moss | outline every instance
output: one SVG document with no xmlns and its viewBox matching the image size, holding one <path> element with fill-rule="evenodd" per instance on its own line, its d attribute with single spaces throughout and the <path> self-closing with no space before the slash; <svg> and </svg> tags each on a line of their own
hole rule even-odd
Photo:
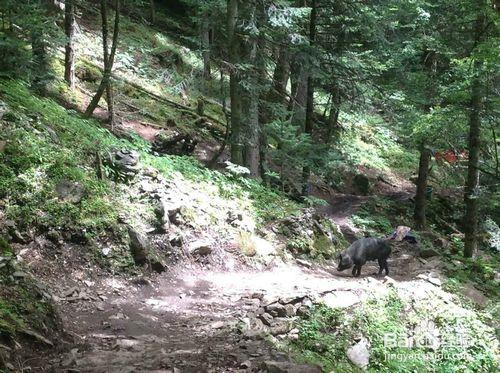
<svg viewBox="0 0 500 373">
<path fill-rule="evenodd" d="M 78 60 L 75 67 L 75 75 L 81 80 L 86 82 L 95 83 L 99 82 L 102 78 L 102 74 L 101 70 L 97 67 L 89 63 Z"/>
</svg>

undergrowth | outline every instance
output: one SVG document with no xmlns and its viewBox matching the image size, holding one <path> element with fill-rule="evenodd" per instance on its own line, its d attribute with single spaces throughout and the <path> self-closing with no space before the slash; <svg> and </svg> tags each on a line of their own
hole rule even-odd
<svg viewBox="0 0 500 373">
<path fill-rule="evenodd" d="M 347 359 L 346 350 L 360 338 L 364 337 L 369 341 L 370 356 L 369 371 L 378 372 L 404 372 L 427 371 L 446 372 L 459 370 L 466 372 L 485 371 L 495 372 L 497 343 L 492 328 L 483 323 L 481 315 L 455 306 L 444 310 L 445 304 L 441 301 L 434 301 L 435 294 L 420 300 L 418 304 L 413 304 L 410 299 L 404 300 L 393 289 L 387 296 L 379 298 L 374 297 L 350 310 L 332 309 L 322 305 L 313 308 L 310 317 L 299 324 L 299 339 L 292 343 L 291 348 L 299 361 L 320 364 L 325 371 L 344 372 L 355 372 L 360 371 Z M 460 332 L 466 334 L 467 342 L 451 339 L 461 336 Z"/>
</svg>

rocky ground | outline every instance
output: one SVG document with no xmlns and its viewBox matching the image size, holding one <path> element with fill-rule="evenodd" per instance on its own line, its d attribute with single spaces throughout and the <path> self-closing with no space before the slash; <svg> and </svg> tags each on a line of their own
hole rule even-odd
<svg viewBox="0 0 500 373">
<path fill-rule="evenodd" d="M 397 253 L 391 264 L 394 277 L 376 278 L 376 266 L 364 266 L 361 278 L 352 278 L 350 274 L 336 272 L 333 266 L 326 265 L 319 267 L 306 261 L 276 264 L 265 271 L 246 271 L 220 272 L 206 271 L 195 266 L 151 276 L 130 278 L 101 276 L 99 272 L 84 268 L 80 271 L 70 270 L 60 279 L 48 279 L 63 320 L 68 337 L 63 350 L 20 364 L 34 371 L 108 372 L 177 371 L 266 371 L 289 372 L 321 371 L 318 367 L 297 365 L 291 362 L 291 356 L 276 347 L 276 342 L 298 338 L 294 323 L 315 303 L 323 303 L 332 307 L 350 307 L 375 294 L 385 294 L 391 287 L 398 286 L 417 291 L 440 286 L 437 263 L 420 261 L 416 258 Z"/>
</svg>

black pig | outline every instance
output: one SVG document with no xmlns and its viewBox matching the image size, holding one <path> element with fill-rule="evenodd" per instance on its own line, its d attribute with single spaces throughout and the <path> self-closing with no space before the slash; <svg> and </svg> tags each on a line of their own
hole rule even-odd
<svg viewBox="0 0 500 373">
<path fill-rule="evenodd" d="M 354 267 L 352 271 L 353 276 L 360 276 L 362 266 L 369 260 L 376 260 L 377 258 L 380 267 L 378 275 L 381 275 L 383 270 L 385 269 L 385 274 L 388 275 L 389 271 L 387 263 L 387 259 L 391 252 L 391 248 L 386 240 L 370 237 L 360 239 L 351 244 L 349 247 L 341 252 L 338 257 L 339 263 L 337 270 L 342 271 L 349 268 Z"/>
</svg>

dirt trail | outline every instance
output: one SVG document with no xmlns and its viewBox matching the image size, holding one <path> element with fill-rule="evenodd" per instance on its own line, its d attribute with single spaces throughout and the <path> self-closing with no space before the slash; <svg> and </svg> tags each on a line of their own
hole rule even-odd
<svg viewBox="0 0 500 373">
<path fill-rule="evenodd" d="M 258 272 L 212 272 L 189 269 L 175 273 L 164 274 L 154 278 L 128 281 L 117 278 L 106 278 L 86 290 L 91 299 L 60 300 L 60 306 L 66 329 L 75 337 L 75 344 L 69 352 L 51 358 L 31 368 L 35 371 L 108 372 L 200 372 L 257 371 L 264 361 L 290 362 L 290 356 L 275 349 L 264 337 L 260 330 L 250 333 L 241 328 L 265 306 L 274 302 L 291 303 L 307 298 L 315 302 L 322 300 L 332 306 L 348 307 L 377 292 L 387 290 L 386 279 L 371 276 L 376 270 L 375 266 L 364 266 L 362 278 L 352 278 L 348 273 L 339 273 L 329 266 L 308 269 L 294 264 L 283 264 L 271 270 Z M 409 279 L 406 269 L 398 265 L 394 272 L 394 279 Z"/>
</svg>

